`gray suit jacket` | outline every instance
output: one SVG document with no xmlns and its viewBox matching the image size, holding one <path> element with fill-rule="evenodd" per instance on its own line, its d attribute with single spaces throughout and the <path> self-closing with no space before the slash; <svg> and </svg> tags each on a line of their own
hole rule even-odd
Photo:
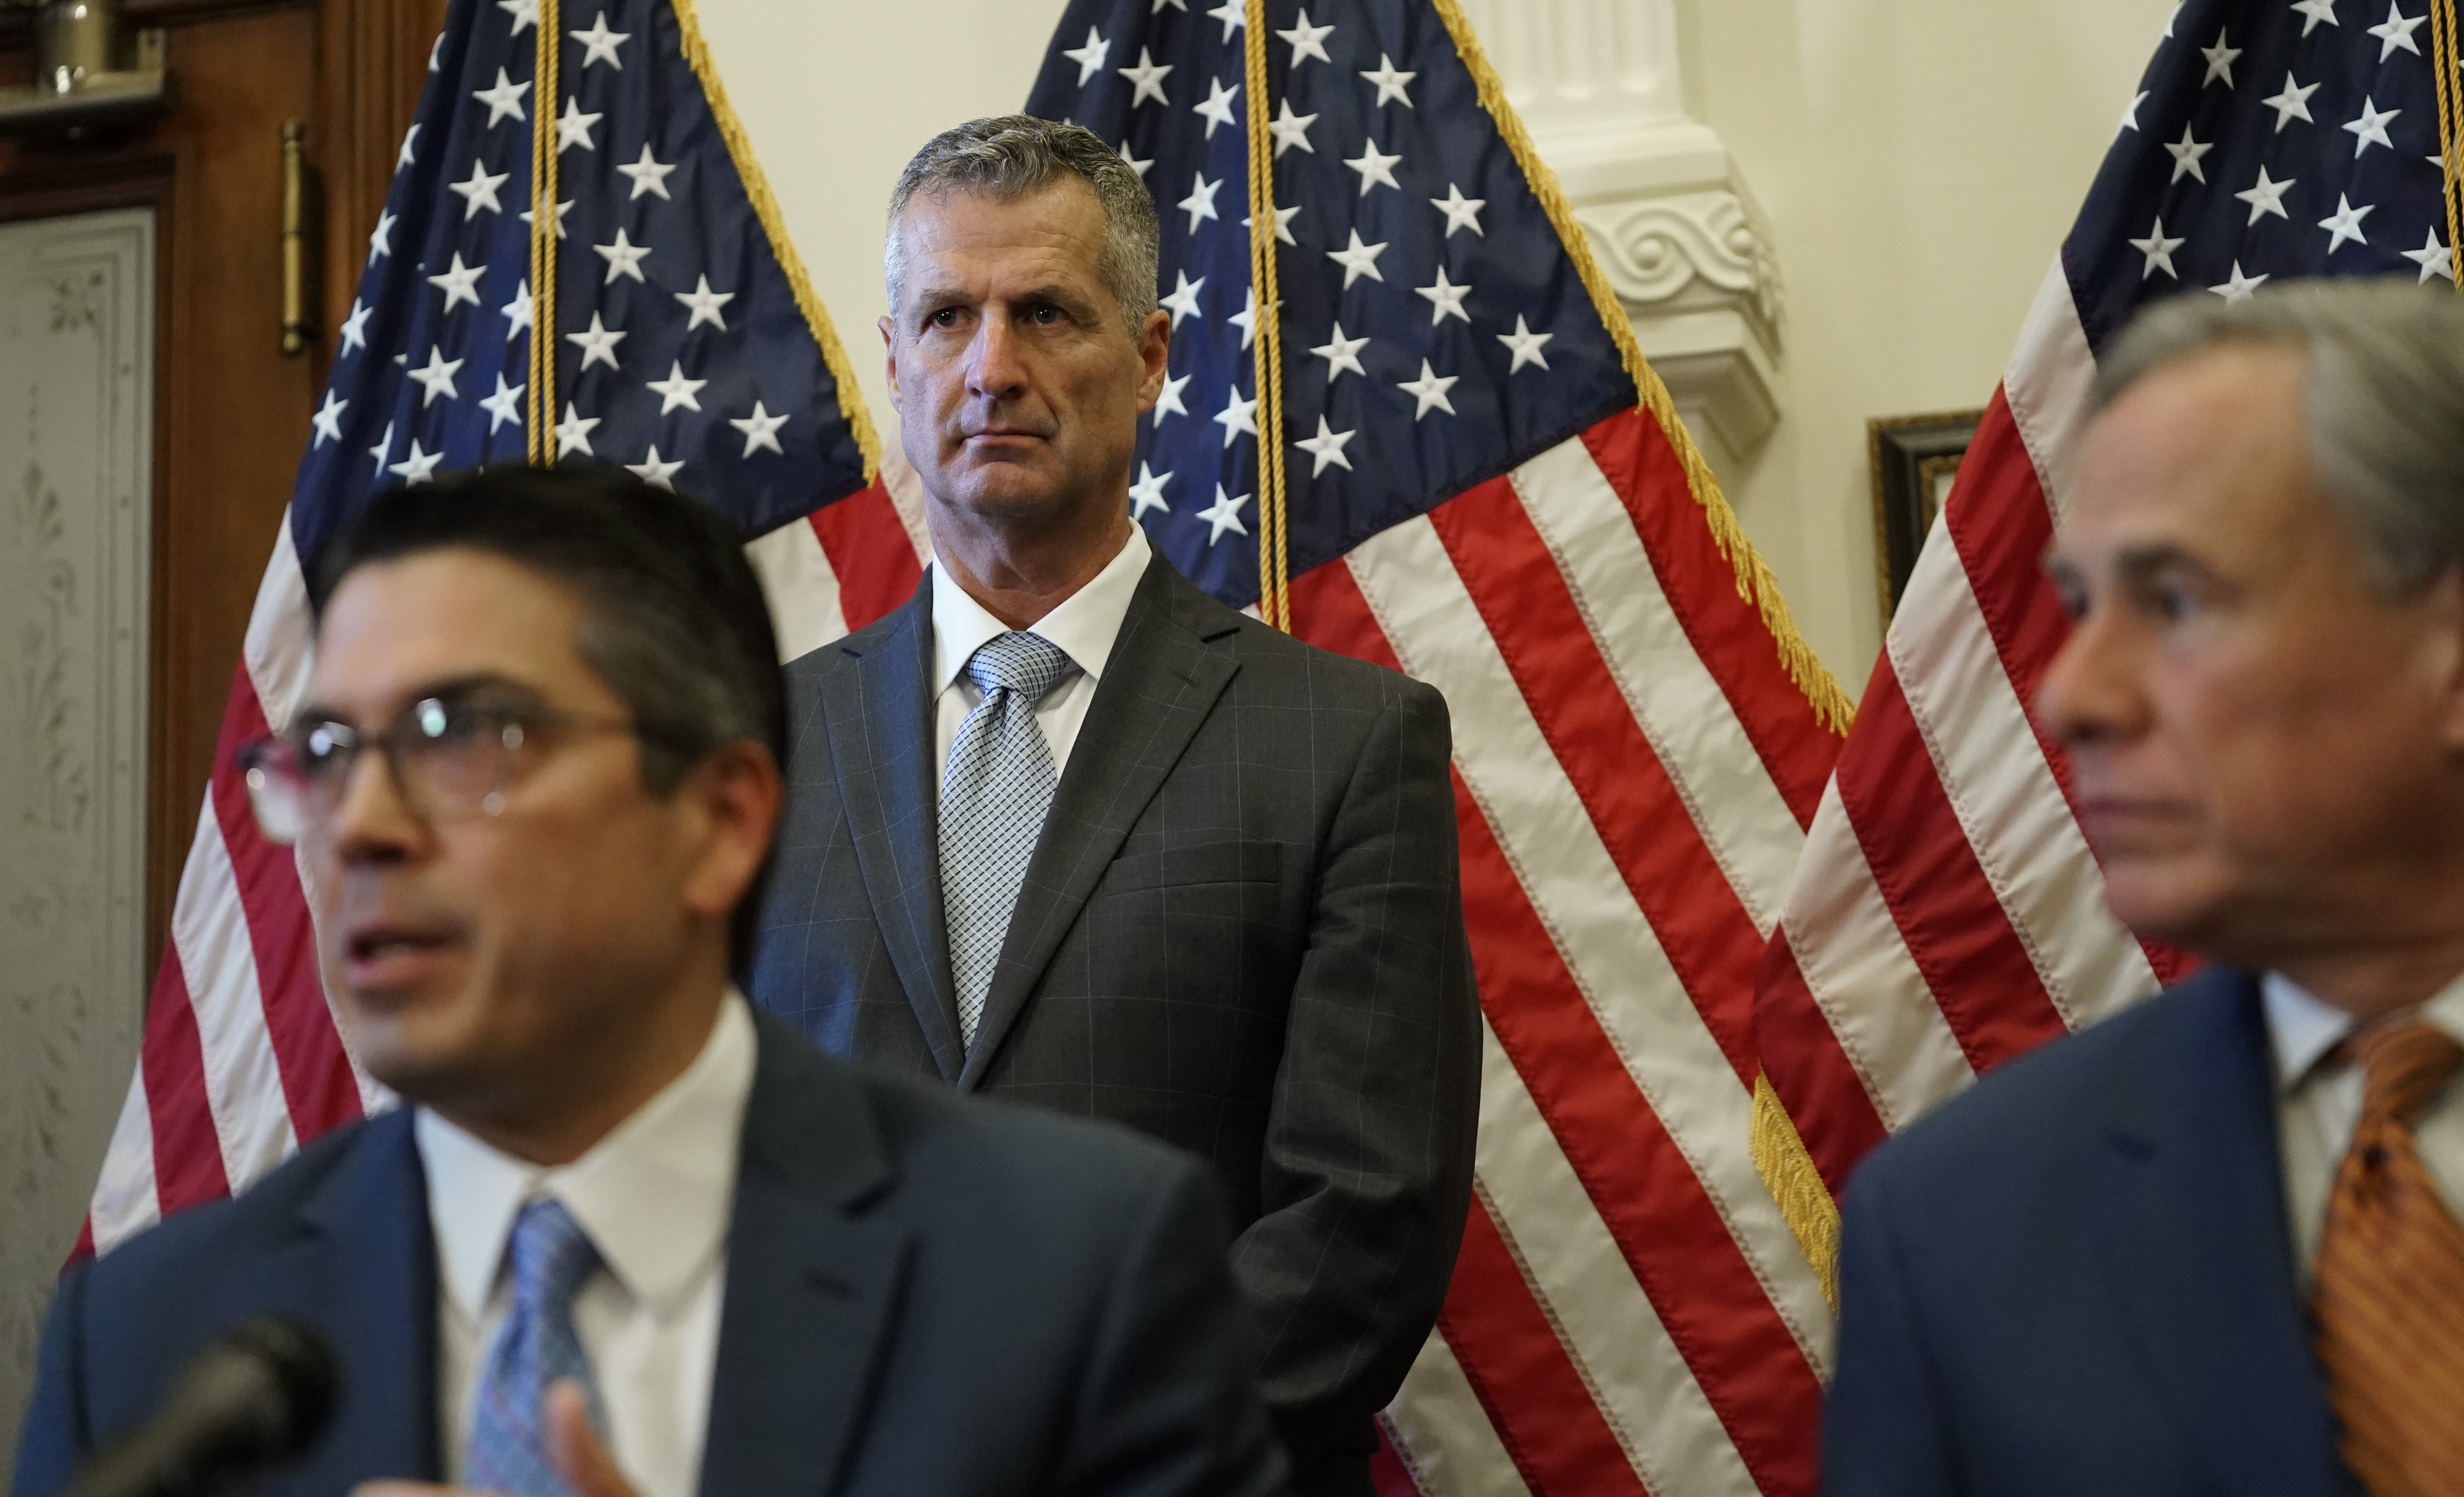
<svg viewBox="0 0 2464 1497">
<path fill-rule="evenodd" d="M 1157 555 L 1142 578 L 1068 761 L 1023 888 L 972 1050 L 958 1037 L 937 863 L 929 583 L 895 613 L 788 667 L 792 741 L 786 814 L 748 991 L 832 1051 L 910 1069 L 958 1087 L 1129 1124 L 1212 1161 L 1237 1230 L 1232 1269 L 1252 1310 L 1265 1390 L 1303 1490 L 1366 1490 L 1372 1415 L 1389 1401 L 1441 1308 L 1466 1210 L 1477 1105 L 1479 1022 L 1462 914 L 1446 710 L 1440 693 L 1391 671 L 1303 645 L 1202 595 Z"/>
</svg>

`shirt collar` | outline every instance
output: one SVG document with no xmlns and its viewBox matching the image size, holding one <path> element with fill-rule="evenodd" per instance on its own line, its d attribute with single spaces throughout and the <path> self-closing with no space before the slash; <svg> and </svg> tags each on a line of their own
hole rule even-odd
<svg viewBox="0 0 2464 1497">
<path fill-rule="evenodd" d="M 2298 1088 L 2357 1025 L 2351 1017 L 2323 1002 L 2280 974 L 2269 972 L 2261 980 L 2262 998 L 2277 1067 L 2278 1088 L 2288 1092 Z M 2464 974 L 2460 974 L 2420 1007 L 2417 1016 L 2464 1045 Z"/>
<path fill-rule="evenodd" d="M 689 1068 L 574 1163 L 547 1171 L 503 1153 L 423 1107 L 413 1124 L 426 1176 L 438 1247 L 440 1283 L 458 1310 L 473 1324 L 479 1321 L 503 1266 L 511 1228 L 521 1208 L 536 1198 L 563 1201 L 629 1295 L 661 1316 L 680 1310 L 704 1268 L 723 1250 L 736 1179 L 742 1120 L 752 1083 L 758 1041 L 745 999 L 731 989 L 703 1049 Z"/>
<path fill-rule="evenodd" d="M 1056 647 L 1090 680 L 1100 680 L 1152 552 L 1141 527 L 1133 523 L 1122 548 L 1100 572 L 1032 626 L 1030 630 Z M 954 685 L 978 649 L 1010 629 L 966 592 L 937 561 L 933 567 L 934 683 L 935 695 Z"/>
</svg>

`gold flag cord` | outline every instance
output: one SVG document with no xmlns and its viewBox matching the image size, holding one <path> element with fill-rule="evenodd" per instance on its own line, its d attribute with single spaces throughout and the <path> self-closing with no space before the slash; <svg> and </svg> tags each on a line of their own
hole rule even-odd
<svg viewBox="0 0 2464 1497">
<path fill-rule="evenodd" d="M 530 266 L 533 309 L 529 363 L 531 396 L 526 449 L 533 466 L 551 466 L 556 455 L 551 445 L 555 421 L 555 291 L 559 230 L 557 167 L 558 162 L 554 100 L 559 91 L 560 0 L 539 0 L 534 69 Z"/>
<path fill-rule="evenodd" d="M 2459 55 L 2464 54 L 2464 39 L 2458 39 L 2456 0 L 2431 0 L 2430 11 L 2432 37 L 2431 64 L 2436 77 L 2443 171 L 2442 195 L 2447 222 L 2451 283 L 2464 293 L 2464 79 L 2458 77 Z"/>
<path fill-rule="evenodd" d="M 1290 628 L 1286 509 L 1286 480 L 1282 434 L 1282 390 L 1273 179 L 1274 169 L 1265 101 L 1267 77 L 1265 0 L 1246 0 L 1245 48 L 1249 226 L 1252 276 L 1257 461 L 1257 504 L 1260 589 L 1259 611 L 1263 621 L 1287 633 Z"/>
</svg>

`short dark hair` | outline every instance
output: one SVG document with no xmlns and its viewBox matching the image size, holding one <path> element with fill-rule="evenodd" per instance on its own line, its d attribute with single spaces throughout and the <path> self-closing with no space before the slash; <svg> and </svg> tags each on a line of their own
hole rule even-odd
<svg viewBox="0 0 2464 1497">
<path fill-rule="evenodd" d="M 447 548 L 469 548 L 500 557 L 572 590 L 583 607 L 575 649 L 639 725 L 643 782 L 655 795 L 671 794 L 692 767 L 721 746 L 748 740 L 760 743 L 782 767 L 786 758 L 785 706 L 777 641 L 765 596 L 736 532 L 705 504 L 649 482 L 620 467 L 577 464 L 545 469 L 507 464 L 440 475 L 431 483 L 390 489 L 376 495 L 326 541 L 307 571 L 310 610 L 318 625 L 339 583 L 361 566 Z M 731 963 L 740 976 L 749 962 L 759 900 L 771 868 L 769 858 L 731 918 Z"/>
</svg>

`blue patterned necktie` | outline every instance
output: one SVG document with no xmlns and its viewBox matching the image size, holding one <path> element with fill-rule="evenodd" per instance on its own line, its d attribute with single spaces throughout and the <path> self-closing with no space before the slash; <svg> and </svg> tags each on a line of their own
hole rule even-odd
<svg viewBox="0 0 2464 1497">
<path fill-rule="evenodd" d="M 576 1292 L 602 1263 L 595 1246 L 561 1202 L 542 1199 L 524 1207 L 512 1232 L 513 1301 L 482 1368 L 467 1450 L 466 1485 L 517 1497 L 566 1497 L 541 1420 L 541 1400 L 550 1383 L 561 1377 L 582 1383 L 595 1426 L 605 1429 L 602 1406 L 572 1320 Z"/>
<path fill-rule="evenodd" d="M 1060 681 L 1072 665 L 1062 649 L 1031 632 L 1012 631 L 990 639 L 971 656 L 965 671 L 984 694 L 955 736 L 943 782 L 938 839 L 946 922 L 962 1039 L 972 1046 L 1023 876 L 1052 803 L 1057 777 L 1049 745 L 1034 716 L 1035 707 Z"/>
</svg>

